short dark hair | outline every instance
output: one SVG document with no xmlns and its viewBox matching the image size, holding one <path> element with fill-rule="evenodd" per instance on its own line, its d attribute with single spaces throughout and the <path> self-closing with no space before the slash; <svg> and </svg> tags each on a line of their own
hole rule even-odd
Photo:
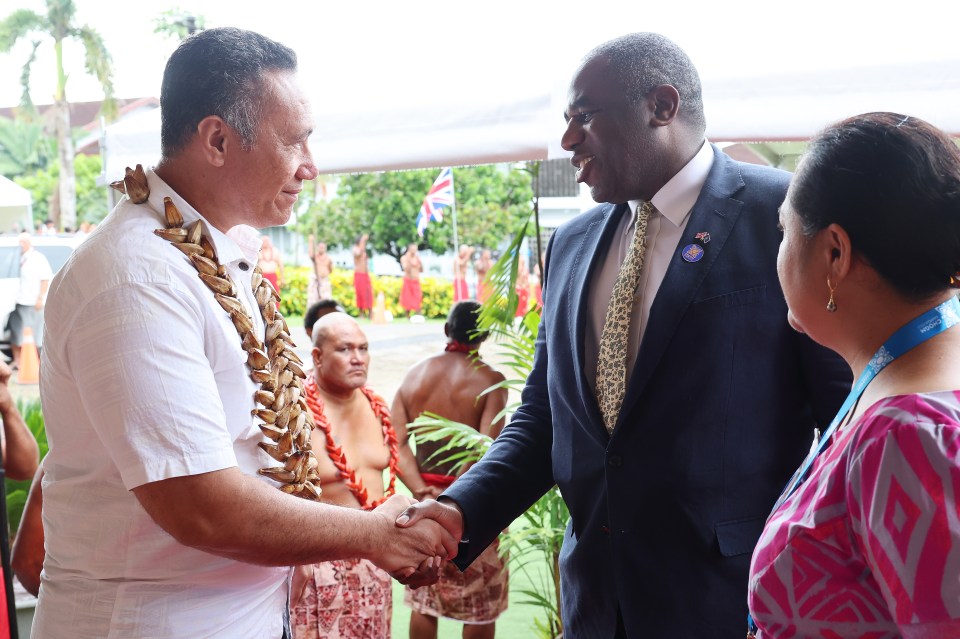
<svg viewBox="0 0 960 639">
<path fill-rule="evenodd" d="M 481 304 L 475 300 L 463 300 L 453 305 L 446 320 L 449 338 L 464 344 L 478 344 L 484 341 L 488 336 L 488 331 L 478 332 L 477 328 Z"/>
<path fill-rule="evenodd" d="M 854 116 L 826 128 L 812 140 L 800 162 L 787 196 L 792 209 L 799 217 L 804 234 L 809 236 L 833 223 L 840 225 L 848 233 L 853 248 L 900 294 L 913 301 L 924 301 L 946 289 L 960 266 L 960 150 L 946 134 L 923 120 L 896 113 L 876 112 Z"/>
<path fill-rule="evenodd" d="M 648 32 L 640 32 L 624 35 L 599 45 L 587 54 L 584 62 L 599 58 L 608 60 L 623 82 L 628 100 L 638 102 L 647 96 L 653 88 L 667 83 L 677 89 L 681 102 L 678 117 L 687 121 L 702 134 L 706 125 L 699 74 L 687 54 L 671 40 L 659 34 Z"/>
<path fill-rule="evenodd" d="M 325 299 L 317 302 L 309 307 L 304 316 L 304 324 L 305 330 L 311 330 L 318 319 L 329 313 L 336 312 L 345 312 L 342 306 L 336 300 L 330 299 Z"/>
<path fill-rule="evenodd" d="M 238 133 L 245 147 L 254 146 L 264 99 L 264 74 L 273 71 L 297 71 L 297 57 L 293 50 L 258 33 L 234 28 L 217 28 L 197 32 L 184 40 L 173 53 L 166 64 L 161 87 L 161 143 L 163 158 L 171 157 L 181 151 L 196 131 L 197 125 L 205 118 L 212 115 L 220 117 Z"/>
</svg>

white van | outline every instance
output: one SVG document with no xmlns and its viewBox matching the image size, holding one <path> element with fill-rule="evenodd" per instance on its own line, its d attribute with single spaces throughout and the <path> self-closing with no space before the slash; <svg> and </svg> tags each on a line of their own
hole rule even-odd
<svg viewBox="0 0 960 639">
<path fill-rule="evenodd" d="M 10 314 L 15 308 L 16 297 L 19 289 L 20 249 L 17 235 L 0 235 L 0 330 L 0 348 L 4 353 L 9 354 L 10 333 L 7 327 L 7 322 Z M 46 257 L 54 273 L 60 269 L 82 239 L 71 236 L 49 236 L 35 235 L 31 237 L 32 245 Z"/>
</svg>

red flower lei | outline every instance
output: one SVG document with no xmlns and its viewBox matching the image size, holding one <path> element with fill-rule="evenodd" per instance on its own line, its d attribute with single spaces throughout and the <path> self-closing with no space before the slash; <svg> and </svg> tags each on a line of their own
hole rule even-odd
<svg viewBox="0 0 960 639">
<path fill-rule="evenodd" d="M 341 447 L 336 445 L 331 434 L 331 425 L 325 414 L 323 401 L 320 397 L 314 376 L 309 374 L 304 384 L 306 402 L 313 415 L 315 426 L 324 433 L 327 453 L 343 481 L 360 503 L 363 510 L 373 510 L 395 493 L 395 488 L 399 456 L 397 436 L 391 422 L 388 409 L 384 400 L 365 385 L 359 390 L 365 395 L 382 426 L 384 441 L 389 451 L 389 482 L 382 498 L 372 503 L 368 502 L 368 494 L 362 480 L 348 463 Z"/>
<path fill-rule="evenodd" d="M 456 352 L 468 354 L 478 349 L 470 348 L 470 345 L 451 339 L 445 347 L 445 352 Z"/>
</svg>

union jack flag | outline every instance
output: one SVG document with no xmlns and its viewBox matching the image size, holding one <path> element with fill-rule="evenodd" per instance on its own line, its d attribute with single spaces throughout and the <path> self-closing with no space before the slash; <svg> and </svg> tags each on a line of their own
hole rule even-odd
<svg viewBox="0 0 960 639">
<path fill-rule="evenodd" d="M 454 189 L 452 169 L 449 167 L 442 170 L 424 200 L 416 220 L 418 235 L 422 237 L 427 226 L 431 221 L 442 222 L 443 217 L 441 209 L 454 205 Z"/>
</svg>

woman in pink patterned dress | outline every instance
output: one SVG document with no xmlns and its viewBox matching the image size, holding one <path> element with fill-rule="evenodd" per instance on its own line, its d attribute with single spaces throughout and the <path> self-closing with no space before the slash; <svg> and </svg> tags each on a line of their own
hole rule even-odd
<svg viewBox="0 0 960 639">
<path fill-rule="evenodd" d="M 748 602 L 758 638 L 960 638 L 960 338 L 954 286 L 960 266 L 960 150 L 944 133 L 919 119 L 891 113 L 871 113 L 850 118 L 826 129 L 812 142 L 793 179 L 780 215 L 784 233 L 777 265 L 793 327 L 841 354 L 867 385 L 852 406 L 796 488 L 773 511 L 753 555 Z M 917 337 L 892 360 L 885 348 L 906 331 Z M 932 311 L 933 321 L 911 324 L 911 320 Z"/>
</svg>

